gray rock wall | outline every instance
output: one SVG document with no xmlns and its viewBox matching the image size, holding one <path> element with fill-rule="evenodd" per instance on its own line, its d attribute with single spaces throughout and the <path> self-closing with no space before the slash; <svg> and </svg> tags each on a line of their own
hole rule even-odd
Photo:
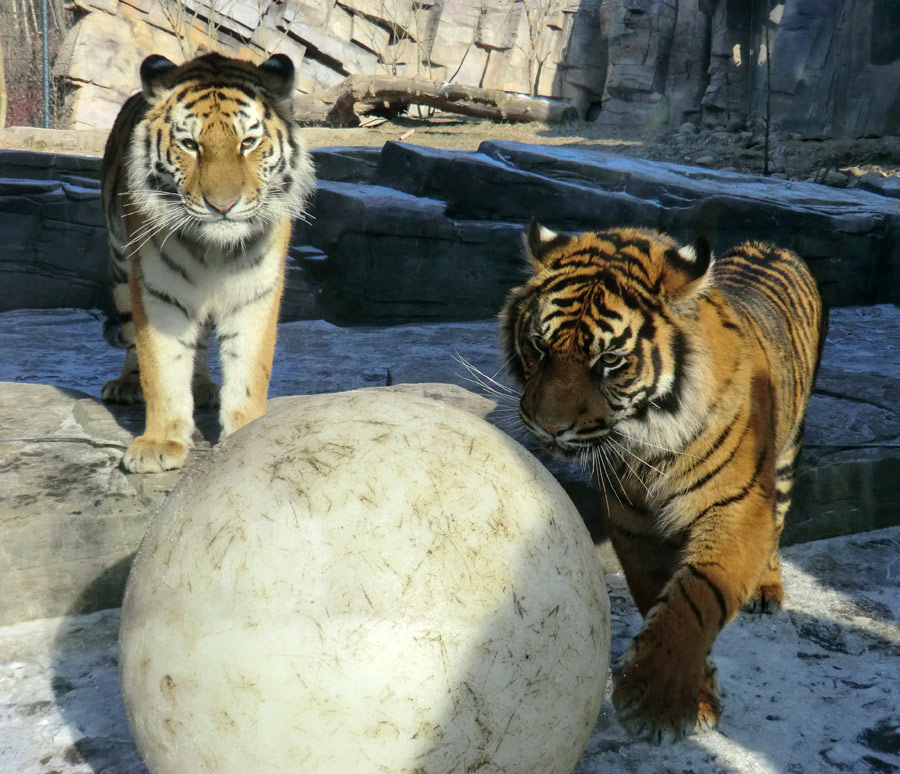
<svg viewBox="0 0 900 774">
<path fill-rule="evenodd" d="M 509 289 L 521 280 L 521 233 L 532 216 L 552 227 L 575 231 L 634 224 L 659 228 L 686 242 L 706 233 L 717 252 L 748 239 L 764 239 L 794 249 L 808 261 L 830 306 L 847 306 L 900 301 L 900 200 L 872 193 L 621 157 L 611 153 L 486 141 L 477 152 L 439 150 L 395 143 L 378 148 L 320 148 L 313 151 L 320 180 L 309 223 L 296 225 L 282 318 L 319 319 L 358 324 L 481 319 L 497 314 Z M 6 239 L 0 249 L 0 308 L 105 307 L 106 246 L 95 160 L 25 152 L 0 152 L 0 231 Z"/>
<path fill-rule="evenodd" d="M 257 61 L 277 51 L 290 55 L 298 66 L 297 86 L 300 93 L 315 94 L 336 86 L 348 74 L 392 74 L 569 100 L 583 117 L 612 125 L 677 126 L 686 121 L 719 125 L 748 120 L 764 121 L 770 108 L 775 128 L 816 137 L 896 134 L 900 127 L 900 12 L 894 0 L 430 0 L 182 0 L 74 0 L 82 16 L 69 33 L 55 68 L 67 88 L 72 128 L 109 128 L 123 99 L 138 89 L 138 68 L 143 56 L 158 52 L 178 62 L 209 49 Z"/>
</svg>

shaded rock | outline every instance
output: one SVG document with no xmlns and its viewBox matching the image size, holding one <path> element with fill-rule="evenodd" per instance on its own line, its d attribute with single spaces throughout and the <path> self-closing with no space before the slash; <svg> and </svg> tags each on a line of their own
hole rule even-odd
<svg viewBox="0 0 900 774">
<path fill-rule="evenodd" d="M 900 198 L 900 178 L 890 175 L 884 175 L 873 172 L 869 172 L 859 177 L 856 182 L 856 187 L 863 190 L 895 198 Z"/>
<path fill-rule="evenodd" d="M 118 605 L 127 568 L 122 568 L 110 588 L 104 588 L 85 610 L 72 610 L 76 598 L 102 573 L 132 554 L 146 527 L 147 515 L 174 485 L 176 477 L 167 473 L 153 481 L 136 479 L 120 471 L 118 461 L 142 419 L 140 409 L 120 411 L 113 415 L 95 400 L 75 391 L 40 385 L 3 384 L 0 404 L 3 456 L 0 472 L 3 548 L 0 558 L 0 577 L 6 593 L 0 607 L 0 621 L 6 624 L 22 620 Z"/>
<path fill-rule="evenodd" d="M 320 308 L 325 319 L 342 323 L 376 322 L 391 323 L 420 320 L 479 319 L 498 313 L 508 290 L 521 278 L 519 224 L 451 220 L 445 213 L 445 203 L 436 200 L 412 196 L 388 187 L 321 181 L 311 210 L 315 225 L 305 238 L 328 256 L 317 275 L 323 286 Z"/>
</svg>

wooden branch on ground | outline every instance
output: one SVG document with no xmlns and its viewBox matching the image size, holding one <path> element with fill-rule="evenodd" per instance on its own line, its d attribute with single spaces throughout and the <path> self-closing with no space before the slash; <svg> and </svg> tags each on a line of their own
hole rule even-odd
<svg viewBox="0 0 900 774">
<path fill-rule="evenodd" d="M 447 112 L 499 121 L 522 122 L 535 121 L 558 123 L 578 118 L 578 113 L 568 102 L 461 85 L 387 76 L 352 75 L 345 79 L 338 87 L 323 95 L 303 97 L 295 100 L 295 116 L 301 123 L 324 123 L 339 127 L 359 126 L 360 120 L 355 107 L 362 105 L 388 107 L 395 105 L 418 104 L 436 108 Z"/>
</svg>

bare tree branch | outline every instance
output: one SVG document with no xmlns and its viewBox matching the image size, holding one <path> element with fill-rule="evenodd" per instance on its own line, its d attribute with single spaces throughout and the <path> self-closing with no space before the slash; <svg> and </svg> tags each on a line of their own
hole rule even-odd
<svg viewBox="0 0 900 774">
<path fill-rule="evenodd" d="M 577 118 L 577 112 L 568 102 L 508 93 L 504 91 L 422 80 L 384 76 L 351 75 L 332 91 L 295 102 L 295 117 L 303 123 L 325 123 L 339 127 L 358 126 L 360 121 L 355 108 L 359 105 L 389 107 L 398 105 L 421 104 L 453 113 L 500 121 L 521 122 L 539 121 L 557 123 Z"/>
</svg>

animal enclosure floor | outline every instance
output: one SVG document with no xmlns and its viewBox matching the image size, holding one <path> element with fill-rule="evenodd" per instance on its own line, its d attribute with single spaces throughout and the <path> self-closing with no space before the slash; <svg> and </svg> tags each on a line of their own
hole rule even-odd
<svg viewBox="0 0 900 774">
<path fill-rule="evenodd" d="M 690 772 L 752 774 L 900 771 L 900 537 L 900 526 L 883 530 L 793 546 L 783 551 L 787 607 L 775 616 L 740 616 L 721 636 L 713 649 L 725 695 L 723 720 L 718 731 L 692 737 L 667 748 L 630 740 L 616 722 L 608 694 L 591 740 L 574 774 L 653 774 Z M 119 692 L 116 645 L 119 610 L 108 610 L 84 616 L 41 620 L 0 628 L 0 771 L 11 774 L 145 774 L 128 729 Z M 608 577 L 612 614 L 613 657 L 620 655 L 641 622 L 620 576 Z"/>
</svg>

